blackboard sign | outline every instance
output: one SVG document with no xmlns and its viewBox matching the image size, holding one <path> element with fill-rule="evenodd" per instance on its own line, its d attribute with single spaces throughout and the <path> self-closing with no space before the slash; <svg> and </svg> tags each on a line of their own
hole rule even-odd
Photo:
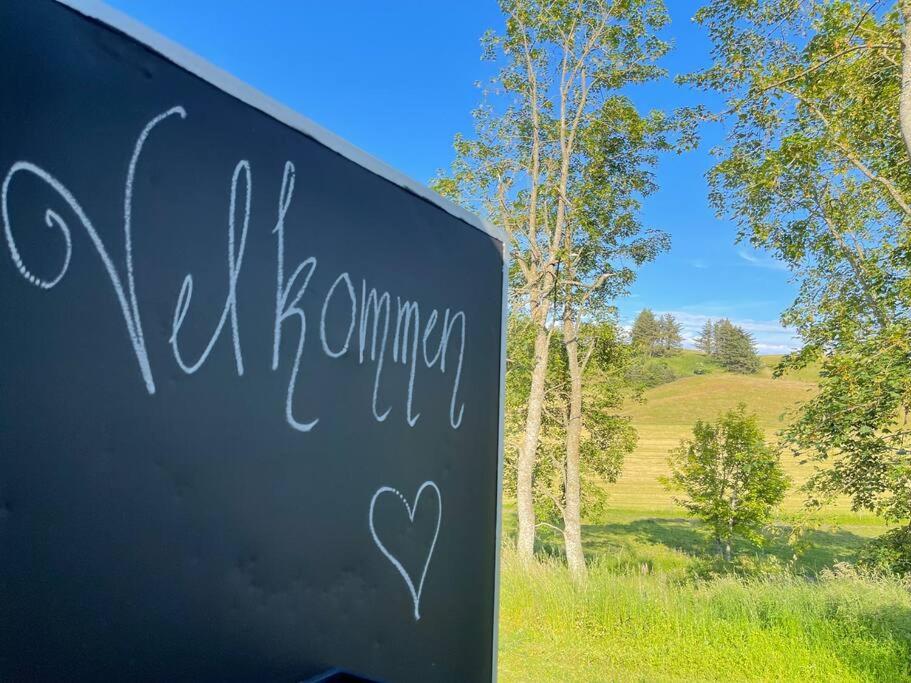
<svg viewBox="0 0 911 683">
<path fill-rule="evenodd" d="M 504 284 L 503 242 L 483 223 L 106 6 L 49 0 L 0 1 L 0 388 L 0 681 L 302 681 L 335 667 L 377 681 L 490 680 L 495 660 Z"/>
</svg>

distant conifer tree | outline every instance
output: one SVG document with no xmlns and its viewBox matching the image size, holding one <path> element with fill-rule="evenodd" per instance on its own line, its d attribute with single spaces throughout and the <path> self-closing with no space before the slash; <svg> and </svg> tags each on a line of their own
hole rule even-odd
<svg viewBox="0 0 911 683">
<path fill-rule="evenodd" d="M 716 350 L 714 356 L 723 367 L 732 372 L 747 374 L 755 373 L 760 369 L 762 364 L 756 352 L 755 342 L 752 336 L 740 327 L 736 326 L 727 319 L 724 319 L 715 324 L 715 346 Z"/>
<path fill-rule="evenodd" d="M 715 352 L 714 335 L 714 326 L 712 320 L 708 319 L 704 324 L 699 336 L 696 339 L 696 347 L 708 356 L 712 356 Z"/>
<path fill-rule="evenodd" d="M 658 322 L 659 330 L 659 348 L 661 353 L 668 355 L 674 354 L 680 350 L 682 342 L 681 326 L 672 314 L 668 313 L 661 316 Z"/>
<path fill-rule="evenodd" d="M 657 355 L 660 349 L 659 342 L 661 335 L 661 327 L 658 319 L 650 309 L 646 308 L 641 311 L 634 322 L 631 335 L 633 345 L 638 347 L 647 354 L 651 356 Z"/>
</svg>

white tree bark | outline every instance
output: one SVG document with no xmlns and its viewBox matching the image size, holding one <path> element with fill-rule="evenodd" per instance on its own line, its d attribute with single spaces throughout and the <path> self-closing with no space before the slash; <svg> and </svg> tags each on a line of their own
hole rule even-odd
<svg viewBox="0 0 911 683">
<path fill-rule="evenodd" d="M 525 428 L 522 445 L 519 451 L 517 466 L 517 504 L 518 526 L 517 549 L 520 560 L 524 562 L 532 561 L 534 554 L 536 522 L 534 507 L 533 479 L 545 397 L 545 385 L 549 355 L 549 334 L 546 323 L 549 308 L 545 303 L 537 307 L 535 324 L 536 330 L 533 365 L 529 397 L 526 413 Z"/>
<path fill-rule="evenodd" d="M 586 572 L 586 565 L 583 551 L 581 529 L 581 474 L 580 451 L 582 424 L 582 369 L 579 357 L 577 326 L 572 319 L 572 307 L 568 304 L 564 310 L 563 327 L 564 343 L 567 353 L 567 362 L 570 379 L 569 407 L 565 441 L 565 456 L 563 524 L 563 531 L 567 564 L 575 579 L 584 579 Z"/>
<path fill-rule="evenodd" d="M 549 335 L 547 324 L 552 294 L 550 289 L 549 266 L 542 257 L 540 248 L 536 248 L 538 240 L 538 196 L 541 178 L 540 169 L 541 148 L 537 74 L 527 39 L 525 45 L 525 59 L 529 88 L 532 141 L 531 150 L 529 201 L 526 235 L 532 250 L 536 267 L 530 272 L 530 276 L 537 279 L 531 284 L 529 295 L 532 320 L 536 328 L 534 359 L 523 441 L 518 457 L 517 468 L 517 514 L 518 520 L 517 551 L 521 562 L 533 561 L 536 530 L 536 520 L 534 506 L 534 473 L 545 395 L 545 385 L 549 355 Z"/>
<path fill-rule="evenodd" d="M 911 158 L 911 0 L 900 0 L 899 4 L 903 18 L 902 41 L 902 66 L 899 115 L 901 132 L 908 156 Z"/>
</svg>

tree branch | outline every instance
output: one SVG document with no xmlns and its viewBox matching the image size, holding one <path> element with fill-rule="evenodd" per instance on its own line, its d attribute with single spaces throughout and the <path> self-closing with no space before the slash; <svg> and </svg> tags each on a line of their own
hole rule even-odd
<svg viewBox="0 0 911 683">
<path fill-rule="evenodd" d="M 864 175 L 873 182 L 882 185 L 892 199 L 907 216 L 911 217 L 911 207 L 892 181 L 877 174 L 870 169 L 849 146 L 839 139 L 837 132 L 833 131 L 828 117 L 814 104 L 795 91 L 781 87 L 782 91 L 790 95 L 803 105 L 821 121 L 826 128 L 832 132 L 833 142 L 850 162 Z"/>
</svg>

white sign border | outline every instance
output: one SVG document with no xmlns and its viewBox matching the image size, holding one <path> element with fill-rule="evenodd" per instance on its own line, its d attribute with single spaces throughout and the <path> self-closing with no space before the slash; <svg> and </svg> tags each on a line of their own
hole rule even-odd
<svg viewBox="0 0 911 683">
<path fill-rule="evenodd" d="M 60 4 L 125 34 L 173 63 L 239 100 L 302 133 L 360 166 L 438 207 L 501 242 L 506 243 L 504 234 L 489 222 L 405 175 L 387 164 L 223 70 L 175 42 L 159 34 L 133 18 L 99 0 L 55 0 Z"/>
</svg>

